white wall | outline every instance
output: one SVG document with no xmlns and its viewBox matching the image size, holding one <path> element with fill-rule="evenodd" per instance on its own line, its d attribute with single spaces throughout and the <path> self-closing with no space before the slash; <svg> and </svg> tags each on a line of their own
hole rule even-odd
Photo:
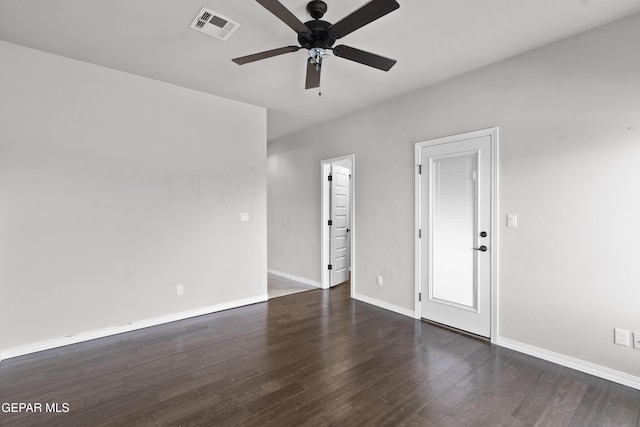
<svg viewBox="0 0 640 427">
<path fill-rule="evenodd" d="M 320 260 L 320 222 L 321 218 L 320 205 L 320 158 L 314 155 L 314 146 L 294 143 L 290 146 L 282 148 L 282 155 L 273 155 L 281 149 L 277 144 L 267 149 L 272 154 L 267 160 L 267 184 L 269 196 L 267 200 L 268 220 L 268 265 L 270 270 L 280 271 L 318 283 L 321 282 L 319 266 Z"/>
<path fill-rule="evenodd" d="M 0 41 L 0 284 L 0 347 L 5 350 L 26 348 L 33 344 L 85 332 L 242 301 L 260 299 L 266 295 L 266 113 L 264 109 L 132 75 L 5 43 Z M 240 212 L 250 212 L 250 222 L 240 222 Z M 184 296 L 176 296 L 176 285 L 184 284 Z"/>
<path fill-rule="evenodd" d="M 499 321 L 501 338 L 638 377 L 640 373 L 640 350 L 613 345 L 613 327 L 640 331 L 640 269 L 636 268 L 640 257 L 640 166 L 640 48 L 640 14 L 418 91 L 305 132 L 268 143 L 268 196 L 269 266 L 317 281 L 321 275 L 318 259 L 320 198 L 318 180 L 320 160 L 354 152 L 356 160 L 357 293 L 413 312 L 414 302 L 414 142 L 495 126 L 500 126 L 500 292 Z M 519 229 L 506 229 L 504 218 L 507 212 L 519 214 Z M 386 285 L 377 287 L 375 277 L 383 274 Z"/>
</svg>

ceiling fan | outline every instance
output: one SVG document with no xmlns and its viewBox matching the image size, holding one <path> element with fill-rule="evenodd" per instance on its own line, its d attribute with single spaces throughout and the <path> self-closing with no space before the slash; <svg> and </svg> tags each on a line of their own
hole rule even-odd
<svg viewBox="0 0 640 427">
<path fill-rule="evenodd" d="M 300 46 L 288 46 L 232 59 L 235 63 L 240 65 L 288 53 L 295 52 L 303 48 L 308 50 L 309 57 L 307 67 L 305 89 L 319 88 L 322 60 L 331 52 L 336 56 L 385 71 L 389 71 L 397 61 L 368 52 L 344 45 L 333 46 L 337 40 L 399 8 L 398 2 L 394 0 L 373 0 L 334 24 L 321 20 L 327 9 L 327 5 L 324 1 L 312 0 L 307 5 L 307 9 L 313 20 L 303 23 L 290 11 L 277 0 L 255 0 L 295 31 L 298 35 L 298 42 Z"/>
</svg>

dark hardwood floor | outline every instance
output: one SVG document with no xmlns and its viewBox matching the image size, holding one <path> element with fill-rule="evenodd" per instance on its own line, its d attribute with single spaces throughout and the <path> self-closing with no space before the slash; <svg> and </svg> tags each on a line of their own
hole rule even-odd
<svg viewBox="0 0 640 427">
<path fill-rule="evenodd" d="M 14 426 L 216 426 L 220 425 L 293 426 L 309 425 L 370 426 L 379 425 L 452 426 L 640 426 L 640 391 L 638 391 L 499 347 L 477 339 L 349 299 L 347 285 L 328 291 L 314 290 L 284 297 L 263 303 L 3 361 L 0 366 L 0 402 L 43 403 L 43 413 L 0 413 L 0 425 Z M 45 403 L 57 403 L 62 412 L 68 403 L 68 412 L 46 413 Z"/>
</svg>

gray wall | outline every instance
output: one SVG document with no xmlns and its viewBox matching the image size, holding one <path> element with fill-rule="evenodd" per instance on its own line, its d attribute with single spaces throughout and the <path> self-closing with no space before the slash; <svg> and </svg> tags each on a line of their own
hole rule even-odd
<svg viewBox="0 0 640 427">
<path fill-rule="evenodd" d="M 264 109 L 14 45 L 0 42 L 0 287 L 0 347 L 5 350 L 70 335 L 266 295 L 266 113 Z M 240 212 L 250 212 L 250 222 L 240 222 Z M 184 296 L 176 296 L 177 284 L 184 284 Z"/>
<path fill-rule="evenodd" d="M 499 335 L 504 338 L 640 377 L 640 350 L 613 345 L 613 327 L 640 331 L 640 270 L 637 266 L 640 255 L 640 166 L 640 48 L 640 14 L 452 79 L 304 132 L 268 143 L 268 211 L 269 267 L 313 280 L 320 279 L 320 198 L 319 171 L 321 159 L 352 153 L 356 155 L 356 293 L 414 311 L 414 142 L 495 126 L 500 126 L 500 180 Z M 505 228 L 505 214 L 519 214 L 519 228 Z M 375 285 L 378 273 L 385 277 L 385 286 Z"/>
</svg>

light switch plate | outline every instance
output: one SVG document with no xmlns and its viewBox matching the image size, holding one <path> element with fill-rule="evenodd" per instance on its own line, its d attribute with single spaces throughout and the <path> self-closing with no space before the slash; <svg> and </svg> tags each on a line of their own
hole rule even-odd
<svg viewBox="0 0 640 427">
<path fill-rule="evenodd" d="M 623 330 L 618 328 L 614 328 L 614 343 L 620 345 L 625 346 L 629 346 L 629 331 L 627 330 Z"/>
<path fill-rule="evenodd" d="M 240 221 L 243 222 L 248 222 L 249 220 L 249 213 L 247 212 L 241 212 L 240 215 Z"/>
<path fill-rule="evenodd" d="M 633 347 L 636 349 L 640 349 L 640 332 L 633 332 Z"/>
<path fill-rule="evenodd" d="M 507 214 L 507 227 L 516 228 L 518 225 L 518 219 L 517 214 Z"/>
</svg>

